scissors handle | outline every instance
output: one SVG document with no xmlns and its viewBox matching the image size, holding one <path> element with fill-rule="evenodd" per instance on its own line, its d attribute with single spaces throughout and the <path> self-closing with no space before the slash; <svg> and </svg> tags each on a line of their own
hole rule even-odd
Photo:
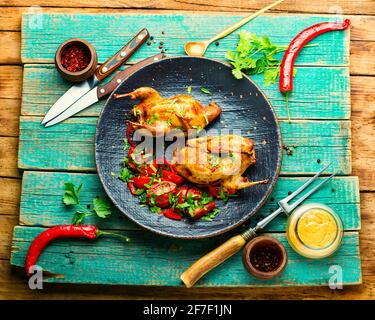
<svg viewBox="0 0 375 320">
<path fill-rule="evenodd" d="M 120 83 L 121 83 L 131 75 L 143 67 L 154 62 L 161 60 L 166 57 L 165 54 L 161 53 L 145 59 L 131 66 L 130 66 L 124 70 L 117 73 L 112 79 L 112 80 L 105 84 L 101 85 L 97 87 L 97 93 L 98 99 L 101 99 L 113 92 Z"/>
<path fill-rule="evenodd" d="M 114 71 L 120 66 L 127 61 L 148 38 L 149 36 L 148 30 L 144 28 L 129 42 L 123 47 L 113 56 L 104 63 L 96 70 L 95 75 L 98 80 L 101 81 Z"/>
</svg>

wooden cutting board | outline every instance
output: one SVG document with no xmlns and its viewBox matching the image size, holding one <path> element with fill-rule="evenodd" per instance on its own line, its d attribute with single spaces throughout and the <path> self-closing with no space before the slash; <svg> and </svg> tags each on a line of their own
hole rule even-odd
<svg viewBox="0 0 375 320">
<path fill-rule="evenodd" d="M 19 167 L 24 170 L 20 211 L 20 225 L 14 229 L 11 264 L 23 268 L 26 253 L 32 240 L 46 228 L 56 225 L 70 223 L 73 213 L 61 203 L 65 182 L 83 183 L 82 198 L 84 204 L 103 192 L 95 171 L 93 143 L 97 117 L 104 102 L 99 103 L 61 124 L 47 129 L 40 126 L 42 117 L 54 102 L 69 88 L 70 84 L 61 79 L 53 65 L 54 52 L 62 41 L 71 37 L 80 37 L 93 43 L 98 51 L 99 61 L 103 62 L 143 27 L 147 27 L 156 42 L 142 47 L 131 59 L 132 63 L 159 52 L 158 43 L 162 40 L 169 56 L 183 55 L 183 44 L 189 40 L 210 38 L 224 27 L 238 20 L 241 16 L 221 15 L 180 15 L 46 14 L 22 16 L 22 57 L 24 72 L 19 151 Z M 270 224 L 265 232 L 283 241 L 289 255 L 289 262 L 283 274 L 276 279 L 265 281 L 258 280 L 249 275 L 242 265 L 240 253 L 200 280 L 197 286 L 309 286 L 326 285 L 333 274 L 332 266 L 342 266 L 343 284 L 361 284 L 361 266 L 358 246 L 360 223 L 358 178 L 351 176 L 350 88 L 349 79 L 349 35 L 347 31 L 324 34 L 313 41 L 319 45 L 302 51 L 297 60 L 298 73 L 295 79 L 295 90 L 290 100 L 292 123 L 286 121 L 285 98 L 279 93 L 277 85 L 265 86 L 261 75 L 252 77 L 269 97 L 279 118 L 284 143 L 298 145 L 292 156 L 287 156 L 284 150 L 281 176 L 268 202 L 249 223 L 252 224 L 275 209 L 278 201 L 302 184 L 306 177 L 319 170 L 325 164 L 333 160 L 333 170 L 341 175 L 306 202 L 322 202 L 333 208 L 342 218 L 345 229 L 344 241 L 338 252 L 330 258 L 314 261 L 298 256 L 289 246 L 285 237 L 286 218 L 281 216 Z M 56 241 L 45 250 L 38 262 L 46 271 L 64 276 L 44 279 L 48 282 L 175 286 L 182 285 L 178 277 L 192 262 L 224 241 L 233 234 L 228 234 L 211 239 L 186 241 L 161 237 L 140 229 L 116 211 L 109 220 L 87 219 L 86 223 L 97 223 L 100 228 L 116 230 L 132 238 L 131 242 L 125 244 L 115 239 L 103 238 L 93 242 L 74 240 Z M 274 43 L 287 45 L 298 32 L 315 23 L 336 19 L 336 17 L 301 15 L 269 15 L 257 18 L 243 28 L 259 35 L 268 35 Z M 208 48 L 207 57 L 223 60 L 227 49 L 234 50 L 239 36 L 235 33 Z"/>
</svg>

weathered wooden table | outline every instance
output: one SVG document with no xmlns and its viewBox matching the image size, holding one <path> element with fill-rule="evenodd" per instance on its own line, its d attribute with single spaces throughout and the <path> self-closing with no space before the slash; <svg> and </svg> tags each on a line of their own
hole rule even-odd
<svg viewBox="0 0 375 320">
<path fill-rule="evenodd" d="M 345 46 L 345 39 L 327 37 L 320 41 L 321 56 L 315 56 L 319 51 L 301 56 L 300 63 L 305 66 L 300 68 L 298 79 L 320 78 L 321 84 L 312 88 L 313 83 L 307 81 L 296 94 L 292 109 L 294 121 L 292 125 L 282 122 L 282 129 L 286 143 L 296 143 L 302 148 L 292 157 L 284 157 L 283 170 L 284 175 L 310 173 L 319 169 L 318 158 L 323 162 L 329 159 L 338 160 L 335 168 L 342 174 L 350 174 L 350 106 L 347 81 L 348 52 L 337 47 L 333 52 L 328 51 L 332 46 L 324 46 L 325 41 Z M 95 118 L 90 118 L 97 115 L 100 105 L 87 111 L 82 118 L 73 119 L 51 131 L 41 131 L 38 125 L 40 118 L 53 99 L 65 90 L 66 84 L 60 81 L 49 65 L 31 65 L 25 67 L 24 78 L 24 95 L 22 109 L 21 140 L 19 165 L 28 170 L 47 170 L 90 171 L 94 169 L 92 156 L 92 134 L 95 127 Z M 23 191 L 20 220 L 22 224 L 46 226 L 69 221 L 71 216 L 61 213 L 61 207 L 53 204 L 59 202 L 63 180 L 69 179 L 81 179 L 83 174 L 49 173 L 27 172 L 24 177 Z M 355 230 L 359 230 L 358 205 L 359 199 L 356 190 L 357 180 L 352 178 L 339 178 L 334 181 L 335 194 L 320 193 L 317 197 L 318 201 L 327 202 L 341 212 L 348 212 L 343 217 L 347 232 L 346 240 L 342 248 L 347 259 L 335 261 L 340 264 L 351 260 L 352 265 L 345 265 L 351 270 L 359 270 L 359 261 L 350 257 L 356 257 L 356 243 L 358 239 Z M 54 42 L 43 43 L 43 36 L 33 40 L 31 33 L 25 35 L 23 45 L 23 62 L 42 63 L 52 61 L 54 48 L 64 34 L 57 31 L 51 26 Z M 162 26 L 156 16 L 146 18 L 134 16 L 126 19 L 144 19 L 144 25 L 151 24 L 155 34 L 167 44 L 170 34 L 181 34 L 182 30 L 174 30 L 167 26 L 174 22 L 182 23 L 189 30 L 196 32 L 203 23 L 202 17 L 196 15 L 185 21 L 183 15 L 164 16 L 163 20 L 170 23 Z M 319 277 L 313 272 L 302 281 L 300 275 L 291 280 L 291 275 L 298 275 L 299 257 L 293 256 L 291 267 L 281 284 L 285 285 L 306 284 L 318 284 Z M 113 40 L 117 32 L 122 35 L 135 33 L 128 29 L 121 32 L 116 26 L 124 25 L 122 17 L 107 17 L 106 27 L 114 31 L 108 38 L 112 45 L 119 47 L 118 40 Z M 82 282 L 145 284 L 143 280 L 131 276 L 114 279 L 109 276 L 104 282 L 102 276 L 93 281 L 89 276 L 81 276 Z M 217 274 L 207 281 L 205 285 L 244 284 L 250 279 L 241 276 L 220 279 L 220 269 Z M 282 197 L 286 189 L 299 184 L 301 179 L 285 177 L 281 179 L 275 191 L 275 199 Z M 280 119 L 285 118 L 285 109 L 273 86 L 265 91 L 270 96 Z M 265 297 L 273 293 L 282 294 L 276 289 L 257 289 L 253 291 L 241 289 L 241 296 L 246 297 Z M 23 240 L 29 240 L 39 231 L 35 227 L 27 229 L 22 227 L 16 231 L 20 246 L 27 245 Z M 157 276 L 151 278 L 149 284 L 177 285 L 174 278 L 186 264 L 175 262 L 175 268 L 168 276 L 169 282 L 161 283 L 157 281 Z M 354 25 L 352 39 L 363 35 L 362 28 L 371 18 L 355 17 L 351 18 Z M 171 248 L 171 256 L 181 255 L 182 260 L 187 259 L 181 250 L 185 244 L 177 244 L 173 241 L 163 243 L 169 246 L 166 250 Z M 228 47 L 234 44 L 229 38 L 221 42 L 219 49 L 210 51 L 209 55 L 220 58 Z M 84 174 L 85 182 L 89 176 L 89 190 L 85 196 L 89 197 L 98 192 L 96 176 Z M 364 167 L 365 174 L 360 177 L 364 189 L 371 190 L 372 186 L 371 168 Z M 111 53 L 112 49 L 98 42 L 97 47 L 101 61 Z M 219 297 L 236 297 L 240 291 L 235 289 L 220 289 Z M 210 22 L 209 33 L 214 33 L 220 26 L 216 16 L 209 16 Z M 336 260 L 328 261 L 321 265 L 304 266 L 320 273 Z M 149 292 L 156 294 L 157 289 L 132 288 L 132 291 L 152 297 Z M 355 272 L 346 278 L 346 283 L 358 283 L 361 275 Z M 176 36 L 170 50 L 170 54 L 179 54 L 182 49 L 175 45 L 180 37 Z M 330 295 L 326 289 L 309 289 L 310 295 Z M 214 293 L 208 289 L 195 289 L 190 291 L 201 296 L 208 292 L 207 298 Z M 282 218 L 269 229 L 274 232 L 283 231 Z M 109 221 L 107 227 L 123 229 L 120 221 Z M 291 288 L 281 291 L 303 295 L 304 289 Z M 324 65 L 326 70 L 317 78 L 315 65 Z M 73 287 L 64 287 L 60 289 L 53 287 L 48 290 L 59 294 Z M 185 289 L 177 289 L 181 297 L 192 297 Z M 266 30 L 259 25 L 254 24 L 252 31 L 258 33 Z M 368 69 L 375 66 L 371 60 L 365 62 L 357 58 Z M 367 82 L 363 81 L 363 90 L 370 86 L 372 78 L 366 78 Z M 373 162 L 373 151 L 367 149 L 367 160 Z M 66 259 L 75 262 L 74 248 L 72 253 L 67 255 Z M 22 254 L 16 255 L 14 264 L 21 264 Z M 153 50 L 140 51 L 135 60 L 141 58 L 143 52 L 147 55 Z M 361 286 L 342 291 L 347 292 L 364 290 Z M 369 131 L 371 127 L 353 128 L 362 130 L 371 137 Z M 122 249 L 112 244 L 112 255 Z M 201 246 L 212 246 L 221 239 L 211 241 Z M 239 261 L 234 261 L 229 267 L 236 266 L 242 268 Z M 10 228 L 17 220 L 8 218 L 12 222 L 4 225 Z M 224 21 L 235 21 L 236 17 L 227 16 Z M 271 204 L 263 208 L 263 214 L 267 214 Z M 369 93 L 362 101 L 372 101 Z M 71 22 L 72 26 L 80 20 L 76 17 Z M 102 248 L 99 244 L 99 251 L 105 252 L 106 243 Z M 298 21 L 310 24 L 306 17 Z M 160 33 L 164 28 L 166 34 L 164 40 Z M 41 198 L 40 193 L 49 194 L 48 198 Z M 308 97 L 306 107 L 301 97 Z M 366 262 L 370 257 L 369 252 L 365 252 Z M 41 86 L 46 94 L 39 95 Z M 277 42 L 289 42 L 281 37 Z M 372 193 L 366 194 L 366 199 L 371 199 Z M 250 281 L 249 285 L 259 285 L 259 283 Z M 90 16 L 94 23 L 98 16 Z M 356 89 L 352 80 L 353 96 Z M 154 239 L 145 239 L 144 245 Z M 356 21 L 361 28 L 355 30 Z M 352 40 L 352 48 L 364 48 L 354 45 Z M 77 282 L 77 278 L 73 278 L 68 282 Z M 87 292 L 96 290 L 84 287 Z M 369 111 L 373 110 L 373 105 L 368 105 Z M 369 296 L 372 291 L 362 291 Z M 50 23 L 47 16 L 43 23 Z M 322 84 L 330 83 L 328 89 Z M 369 217 L 365 216 L 363 227 Z M 55 25 L 64 25 L 62 20 Z M 290 34 L 285 29 L 285 38 Z M 77 142 L 80 146 L 80 152 L 77 151 Z M 20 282 L 17 278 L 13 277 L 13 281 Z M 265 21 L 278 21 L 261 18 Z M 99 41 L 92 37 L 91 42 Z M 315 93 L 319 91 L 319 100 Z M 270 23 L 263 23 L 271 28 Z M 301 29 L 297 22 L 296 29 Z M 371 250 L 369 243 L 366 249 Z M 66 253 L 62 247 L 62 255 Z M 201 247 L 196 253 L 201 253 Z M 352 98 L 353 110 L 355 105 Z M 55 137 L 60 137 L 58 142 Z M 340 257 L 339 252 L 335 257 Z M 170 264 L 174 261 L 171 257 Z"/>
</svg>

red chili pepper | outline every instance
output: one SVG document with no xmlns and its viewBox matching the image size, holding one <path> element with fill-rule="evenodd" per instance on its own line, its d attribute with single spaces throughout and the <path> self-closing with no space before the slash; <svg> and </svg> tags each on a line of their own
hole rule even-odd
<svg viewBox="0 0 375 320">
<path fill-rule="evenodd" d="M 127 184 L 130 191 L 132 195 L 137 195 L 137 191 L 133 183 L 132 182 L 128 182 Z"/>
<path fill-rule="evenodd" d="M 126 133 L 128 142 L 129 143 L 131 147 L 135 147 L 136 146 L 134 142 L 132 141 L 131 136 L 131 132 L 133 128 L 132 124 L 129 122 L 128 121 L 128 125 Z"/>
<path fill-rule="evenodd" d="M 36 264 L 39 257 L 44 248 L 52 241 L 58 238 L 86 238 L 91 240 L 95 239 L 100 235 L 99 231 L 96 226 L 87 225 L 83 226 L 67 225 L 62 225 L 50 228 L 39 235 L 35 238 L 30 247 L 27 255 L 26 260 L 25 266 L 27 275 L 31 276 L 31 268 Z"/>
<path fill-rule="evenodd" d="M 102 235 L 110 235 L 115 236 L 121 238 L 126 241 L 129 241 L 129 238 L 116 233 L 106 232 L 99 230 L 96 226 L 90 225 L 83 225 L 79 226 L 73 225 L 61 225 L 59 226 L 51 227 L 40 234 L 34 239 L 29 249 L 28 253 L 26 257 L 25 266 L 26 272 L 28 276 L 32 275 L 31 268 L 36 265 L 38 259 L 41 253 L 52 241 L 56 239 L 67 238 L 85 238 L 91 240 L 95 239 Z"/>
<path fill-rule="evenodd" d="M 163 169 L 161 173 L 163 181 L 164 180 L 165 180 L 173 182 L 178 186 L 183 184 L 184 180 L 182 177 L 177 174 L 173 172 L 168 171 L 164 169 Z"/>
<path fill-rule="evenodd" d="M 193 210 L 192 215 L 191 213 L 191 218 L 194 220 L 196 220 L 200 218 L 204 215 L 205 215 L 210 212 L 216 207 L 216 202 L 214 201 L 212 201 L 208 203 L 202 208 L 199 208 L 199 207 Z"/>
<path fill-rule="evenodd" d="M 280 73 L 280 78 L 279 87 L 281 92 L 285 93 L 289 92 L 293 90 L 293 73 L 294 63 L 296 58 L 298 54 L 301 50 L 309 41 L 313 39 L 319 35 L 330 31 L 341 30 L 347 29 L 350 25 L 350 20 L 346 19 L 343 23 L 331 22 L 325 22 L 314 25 L 306 29 L 301 32 L 293 39 L 285 53 L 281 64 Z"/>
<path fill-rule="evenodd" d="M 168 210 L 163 210 L 161 213 L 168 218 L 175 220 L 181 220 L 182 218 L 182 216 L 181 216 L 175 212 L 171 209 L 166 209 Z"/>
</svg>

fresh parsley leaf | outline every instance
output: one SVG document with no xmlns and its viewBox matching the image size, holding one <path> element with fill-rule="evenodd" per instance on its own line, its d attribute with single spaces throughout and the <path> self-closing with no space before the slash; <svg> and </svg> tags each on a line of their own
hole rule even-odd
<svg viewBox="0 0 375 320">
<path fill-rule="evenodd" d="M 187 93 L 190 94 L 192 90 L 192 87 L 189 85 L 187 88 Z"/>
<path fill-rule="evenodd" d="M 95 197 L 93 201 L 93 209 L 97 216 L 101 218 L 105 218 L 111 214 L 111 204 L 106 200 L 99 197 Z"/>
<path fill-rule="evenodd" d="M 90 213 L 85 213 L 80 211 L 76 211 L 74 215 L 72 220 L 72 224 L 75 225 L 80 225 L 84 218 L 91 215 Z"/>
<path fill-rule="evenodd" d="M 207 88 L 201 87 L 200 90 L 204 93 L 209 95 L 213 95 L 212 94 Z"/>
<path fill-rule="evenodd" d="M 126 167 L 124 167 L 120 172 L 119 176 L 118 177 L 121 181 L 126 182 L 128 182 L 130 178 L 130 170 Z"/>
<path fill-rule="evenodd" d="M 79 204 L 79 197 L 82 186 L 82 184 L 79 185 L 77 189 L 74 184 L 69 182 L 67 183 L 65 183 L 65 193 L 63 197 L 63 201 L 65 205 L 69 206 L 72 205 Z"/>
<path fill-rule="evenodd" d="M 220 209 L 216 208 L 214 208 L 213 211 L 207 214 L 202 217 L 201 216 L 201 220 L 208 221 L 213 221 L 216 216 L 221 213 Z"/>
<path fill-rule="evenodd" d="M 264 82 L 265 86 L 268 86 L 272 84 L 275 84 L 277 80 L 277 76 L 278 77 L 280 72 L 280 68 L 278 67 L 273 67 L 265 70 L 264 75 Z"/>
</svg>

